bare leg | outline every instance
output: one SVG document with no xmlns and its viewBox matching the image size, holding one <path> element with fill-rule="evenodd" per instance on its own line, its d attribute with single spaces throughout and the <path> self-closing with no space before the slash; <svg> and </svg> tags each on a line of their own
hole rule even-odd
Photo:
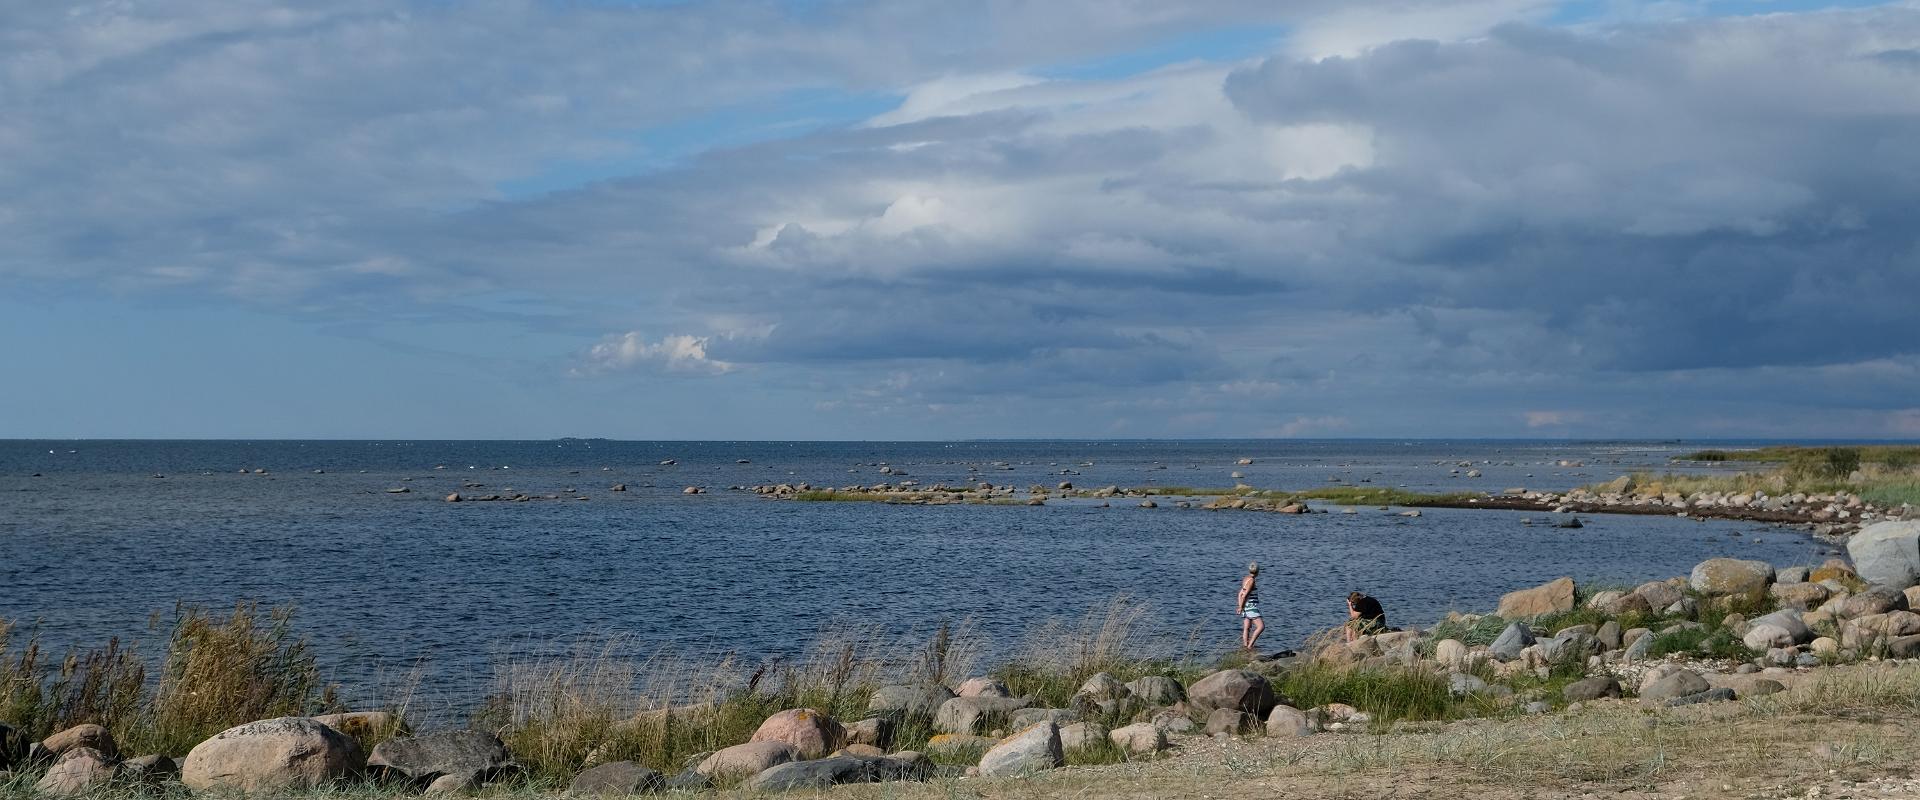
<svg viewBox="0 0 1920 800">
<path fill-rule="evenodd" d="M 1250 621 L 1252 622 L 1252 631 L 1246 642 L 1246 646 L 1248 650 L 1254 650 L 1258 639 L 1264 630 L 1264 619 L 1255 619 Z"/>
<path fill-rule="evenodd" d="M 1252 645 L 1252 630 L 1256 620 L 1248 619 L 1243 617 L 1242 646 L 1243 650 L 1251 649 Z"/>
</svg>

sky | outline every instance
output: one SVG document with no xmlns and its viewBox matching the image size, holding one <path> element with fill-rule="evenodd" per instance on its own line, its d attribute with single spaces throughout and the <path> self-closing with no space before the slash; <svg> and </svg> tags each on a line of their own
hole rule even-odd
<svg viewBox="0 0 1920 800">
<path fill-rule="evenodd" d="M 0 0 L 0 437 L 829 439 L 1351 437 L 1920 439 L 1920 2 L 1525 0 L 744 0 L 724 2 L 361 0 Z"/>
</svg>

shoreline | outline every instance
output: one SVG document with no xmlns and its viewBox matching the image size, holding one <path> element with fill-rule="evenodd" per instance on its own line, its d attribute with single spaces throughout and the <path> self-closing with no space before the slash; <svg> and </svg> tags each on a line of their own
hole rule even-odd
<svg viewBox="0 0 1920 800">
<path fill-rule="evenodd" d="M 1865 577 L 1886 569 L 1888 555 L 1868 548 L 1854 552 L 1859 561 L 1784 568 L 1722 557 L 1701 562 L 1686 576 L 1597 592 L 1566 577 L 1507 593 L 1492 614 L 1452 614 L 1429 625 L 1343 641 L 1322 637 L 1283 657 L 1163 660 L 1143 655 L 1130 631 L 1142 610 L 1120 603 L 1079 621 L 1036 630 L 1023 654 L 989 668 L 973 656 L 965 632 L 943 629 L 927 642 L 877 643 L 855 630 L 792 664 L 680 664 L 675 675 L 589 653 L 518 665 L 501 679 L 499 698 L 476 710 L 468 731 L 410 732 L 403 708 L 329 708 L 285 632 L 210 617 L 191 629 L 193 647 L 226 641 L 228 650 L 296 667 L 288 674 L 233 673 L 226 680 L 272 679 L 288 687 L 283 706 L 203 711 L 196 734 L 165 739 L 125 718 L 94 729 L 26 727 L 40 747 L 2 753 L 0 789 L 67 780 L 125 781 L 131 769 L 171 787 L 180 768 L 191 783 L 205 746 L 290 730 L 319 742 L 343 736 L 321 783 L 354 791 L 414 793 L 451 776 L 436 792 L 553 794 L 619 772 L 627 792 L 665 788 L 760 792 L 901 780 L 996 794 L 1069 778 L 1039 773 L 1152 775 L 1160 764 L 1244 746 L 1271 752 L 1316 752 L 1354 732 L 1381 746 L 1462 726 L 1574 725 L 1587 714 L 1682 719 L 1706 706 L 1750 710 L 1874 663 L 1897 671 L 1909 714 L 1920 711 L 1920 590 L 1875 588 Z M 404 761 L 404 753 L 445 745 L 448 736 L 477 743 L 491 762 L 469 771 Z M 168 671 L 140 713 L 160 713 L 179 701 L 166 687 L 198 696 L 223 674 L 217 669 L 192 677 Z M 1920 540 L 1920 523 L 1875 529 L 1900 541 Z M 259 711 L 280 717 L 337 713 L 318 722 L 248 720 Z M 641 687 L 660 680 L 695 681 L 665 695 Z"/>
</svg>

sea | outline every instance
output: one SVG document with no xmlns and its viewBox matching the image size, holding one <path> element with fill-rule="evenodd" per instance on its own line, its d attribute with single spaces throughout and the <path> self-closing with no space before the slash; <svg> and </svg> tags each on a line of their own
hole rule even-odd
<svg viewBox="0 0 1920 800">
<path fill-rule="evenodd" d="M 1234 597 L 1247 563 L 1260 562 L 1266 650 L 1286 649 L 1343 620 L 1348 591 L 1379 597 L 1394 625 L 1427 625 L 1451 611 L 1490 611 L 1503 593 L 1566 575 L 1586 583 L 1624 585 L 1681 575 L 1706 557 L 1737 556 L 1786 565 L 1819 563 L 1831 549 L 1801 531 L 1755 523 L 1656 516 L 1586 516 L 1582 529 L 1555 528 L 1542 513 L 1427 508 L 1418 518 L 1371 506 L 1308 516 L 1141 506 L 1134 500 L 928 506 L 774 500 L 729 487 L 805 482 L 824 487 L 884 483 L 1029 485 L 1304 488 L 1337 485 L 1440 491 L 1571 488 L 1639 470 L 1716 469 L 1669 462 L 1689 449 L 1750 443 L 1373 440 L 814 442 L 564 441 L 0 441 L 0 618 L 55 653 L 121 640 L 155 656 L 181 605 L 222 611 L 243 603 L 289 608 L 327 678 L 351 691 L 412 680 L 450 707 L 480 702 L 507 664 L 524 655 L 604 636 L 692 659 L 731 655 L 747 663 L 798 656 L 826 630 L 861 626 L 900 635 L 961 623 L 1006 649 L 1051 620 L 1074 620 L 1123 596 L 1142 608 L 1141 636 L 1224 652 L 1238 644 Z M 560 495 L 533 502 L 445 502 L 454 493 Z"/>
</svg>

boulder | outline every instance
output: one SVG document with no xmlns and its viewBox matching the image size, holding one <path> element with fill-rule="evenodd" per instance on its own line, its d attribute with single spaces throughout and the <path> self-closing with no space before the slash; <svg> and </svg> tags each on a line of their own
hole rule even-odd
<svg viewBox="0 0 1920 800">
<path fill-rule="evenodd" d="M 363 741 L 382 733 L 396 732 L 404 736 L 407 732 L 405 724 L 397 714 L 383 711 L 365 711 L 322 715 L 312 717 L 317 721 L 343 734 Z"/>
<path fill-rule="evenodd" d="M 480 774 L 476 773 L 443 774 L 431 781 L 422 792 L 423 796 L 456 796 L 468 794 L 477 789 L 483 784 Z"/>
<path fill-rule="evenodd" d="M 1464 669 L 1467 665 L 1470 651 L 1464 643 L 1455 639 L 1445 639 L 1436 643 L 1434 647 L 1434 661 L 1453 670 Z"/>
<path fill-rule="evenodd" d="M 1304 737 L 1313 735 L 1315 727 L 1307 714 L 1296 708 L 1286 705 L 1276 705 L 1270 713 L 1266 721 L 1265 734 L 1270 737 Z"/>
<path fill-rule="evenodd" d="M 988 677 L 978 677 L 969 679 L 961 684 L 957 692 L 959 697 L 988 697 L 1007 698 L 1012 696 L 1009 690 L 1002 681 Z"/>
<path fill-rule="evenodd" d="M 1618 650 L 1623 644 L 1623 636 L 1620 624 L 1617 620 L 1608 620 L 1595 632 L 1594 637 L 1599 644 L 1599 651 L 1604 652 Z"/>
<path fill-rule="evenodd" d="M 1737 696 L 1734 689 L 1726 687 L 1719 687 L 1664 700 L 1661 704 L 1667 707 L 1673 707 L 1703 703 L 1735 700 Z"/>
<path fill-rule="evenodd" d="M 1052 722 L 1060 727 L 1080 721 L 1080 713 L 1070 709 L 1027 708 L 1014 711 L 1008 716 L 1008 725 L 1010 729 L 1023 729 L 1042 722 Z"/>
<path fill-rule="evenodd" d="M 1758 625 L 1769 625 L 1781 628 L 1787 631 L 1791 637 L 1793 645 L 1808 643 L 1814 636 L 1809 627 L 1805 624 L 1799 611 L 1792 609 L 1783 609 L 1756 618 L 1749 624 L 1749 628 Z"/>
<path fill-rule="evenodd" d="M 1160 676 L 1146 676 L 1127 683 L 1126 687 L 1133 696 L 1152 706 L 1167 706 L 1186 700 L 1186 693 L 1179 682 L 1171 678 Z"/>
<path fill-rule="evenodd" d="M 1102 672 L 1092 676 L 1079 687 L 1076 696 L 1089 698 L 1096 701 L 1103 700 L 1116 700 L 1131 696 L 1131 691 L 1122 683 L 1108 673 Z"/>
<path fill-rule="evenodd" d="M 169 756 L 155 754 L 124 760 L 118 767 L 118 778 L 126 783 L 150 787 L 158 787 L 180 776 L 180 763 Z"/>
<path fill-rule="evenodd" d="M 885 750 L 891 748 L 896 728 L 896 722 L 891 717 L 873 717 L 845 725 L 846 738 L 847 744 L 860 744 L 869 745 Z"/>
<path fill-rule="evenodd" d="M 1109 738 L 1113 743 L 1129 756 L 1151 755 L 1165 750 L 1168 745 L 1166 734 L 1158 727 L 1150 723 L 1136 723 L 1110 731 Z"/>
<path fill-rule="evenodd" d="M 1617 680 L 1609 676 L 1597 676 L 1583 679 L 1563 687 L 1563 697 L 1569 702 L 1587 702 L 1604 697 L 1617 698 L 1621 696 L 1622 690 Z"/>
<path fill-rule="evenodd" d="M 794 747 L 798 758 L 802 760 L 819 759 L 842 747 L 847 741 L 846 729 L 831 717 L 810 708 L 782 710 L 766 719 L 750 738 L 749 742 L 784 742 Z"/>
<path fill-rule="evenodd" d="M 1194 732 L 1197 727 L 1187 712 L 1169 708 L 1153 716 L 1149 723 L 1165 733 L 1182 734 Z"/>
<path fill-rule="evenodd" d="M 940 684 L 921 685 L 896 685 L 884 686 L 877 689 L 871 699 L 868 707 L 870 711 L 887 714 L 922 717 L 932 717 L 945 702 L 955 697 L 955 693 Z"/>
<path fill-rule="evenodd" d="M 366 760 L 356 741 L 310 718 L 286 717 L 248 723 L 227 729 L 192 748 L 182 766 L 181 782 L 196 792 L 227 791 L 268 792 L 329 786 L 363 769 Z"/>
<path fill-rule="evenodd" d="M 1575 602 L 1575 583 L 1570 577 L 1563 577 L 1537 587 L 1509 592 L 1501 598 L 1495 615 L 1507 619 L 1523 619 L 1573 610 Z"/>
<path fill-rule="evenodd" d="M 1542 653 L 1548 662 L 1553 664 L 1574 663 L 1584 664 L 1587 657 L 1600 652 L 1600 642 L 1596 637 L 1584 630 L 1567 630 L 1542 644 Z"/>
<path fill-rule="evenodd" d="M 1907 598 L 1902 590 L 1876 586 L 1847 597 L 1833 610 L 1838 616 L 1852 618 L 1885 613 L 1906 608 Z"/>
<path fill-rule="evenodd" d="M 1771 565 L 1763 561 L 1733 559 L 1729 558 L 1714 558 L 1702 562 L 1693 568 L 1689 582 L 1695 591 L 1708 595 L 1720 596 L 1762 592 L 1773 582 L 1774 572 Z"/>
<path fill-rule="evenodd" d="M 1763 652 L 1775 648 L 1784 648 L 1792 645 L 1792 634 L 1783 627 L 1770 624 L 1753 624 L 1742 638 L 1743 644 L 1750 649 Z"/>
<path fill-rule="evenodd" d="M 1455 672 L 1449 675 L 1449 693 L 1456 697 L 1463 697 L 1488 691 L 1490 686 L 1486 681 L 1472 674 Z"/>
<path fill-rule="evenodd" d="M 1084 750 L 1093 747 L 1105 745 L 1109 740 L 1110 731 L 1098 722 L 1081 722 L 1059 727 L 1059 733 L 1063 750 L 1068 751 Z"/>
<path fill-rule="evenodd" d="M 583 771 L 576 776 L 569 788 L 569 794 L 596 796 L 613 796 L 617 797 L 660 792 L 665 788 L 665 778 L 660 773 L 629 761 L 620 761 L 596 766 Z"/>
<path fill-rule="evenodd" d="M 1630 613 L 1645 614 L 1651 612 L 1652 607 L 1648 599 L 1640 594 L 1615 591 L 1604 591 L 1593 596 L 1588 603 L 1588 607 L 1611 616 L 1617 616 Z"/>
<path fill-rule="evenodd" d="M 1668 700 L 1704 692 L 1712 688 L 1703 678 L 1691 671 L 1681 669 L 1654 681 L 1641 689 L 1640 696 L 1642 703 L 1646 705 L 1659 705 Z"/>
<path fill-rule="evenodd" d="M 1214 673 L 1193 684 L 1188 691 L 1189 703 L 1197 710 L 1205 714 L 1223 708 L 1243 711 L 1258 716 L 1268 713 L 1278 702 L 1271 684 L 1265 676 L 1248 670 L 1224 670 Z"/>
<path fill-rule="evenodd" d="M 1251 733 L 1260 724 L 1259 718 L 1252 714 L 1233 708 L 1217 708 L 1209 714 L 1204 730 L 1207 735 L 1217 735 L 1222 734 L 1236 736 Z"/>
<path fill-rule="evenodd" d="M 851 743 L 830 755 L 835 756 L 882 757 L 886 755 L 885 751 L 880 748 L 871 745 Z"/>
<path fill-rule="evenodd" d="M 1859 577 L 1872 584 L 1901 589 L 1920 584 L 1920 521 L 1878 522 L 1857 532 L 1847 542 L 1847 550 Z"/>
<path fill-rule="evenodd" d="M 900 768 L 891 764 L 889 759 L 844 755 L 819 759 L 789 762 L 773 766 L 755 775 L 742 784 L 742 788 L 750 792 L 757 791 L 773 792 L 803 789 L 820 789 L 843 784 L 877 782 L 899 772 Z"/>
<path fill-rule="evenodd" d="M 1911 586 L 1902 591 L 1907 596 L 1907 608 L 1912 609 L 1920 606 L 1920 586 Z"/>
<path fill-rule="evenodd" d="M 1535 638 L 1530 627 L 1519 621 L 1509 624 L 1495 640 L 1489 648 L 1489 652 L 1496 658 L 1503 661 L 1511 661 L 1519 658 L 1521 651 L 1535 643 Z"/>
<path fill-rule="evenodd" d="M 1886 645 L 1889 656 L 1895 658 L 1913 658 L 1920 657 L 1920 635 L 1905 636 L 1893 638 L 1887 641 Z"/>
<path fill-rule="evenodd" d="M 982 777 L 1002 777 L 1021 776 L 1066 765 L 1059 730 L 1051 723 L 1042 723 L 1030 727 L 1004 740 L 987 751 L 979 763 L 979 771 Z"/>
<path fill-rule="evenodd" d="M 1762 678 L 1752 681 L 1744 692 L 1748 696 L 1762 696 L 1780 693 L 1786 689 L 1785 685 L 1775 680 Z"/>
<path fill-rule="evenodd" d="M 92 749 L 98 754 L 110 760 L 115 759 L 118 754 L 115 742 L 110 732 L 102 726 L 95 724 L 83 724 L 71 727 L 49 736 L 41 742 L 42 747 L 55 758 L 65 755 L 68 751 L 82 747 Z"/>
<path fill-rule="evenodd" d="M 1624 663 L 1633 663 L 1645 660 L 1649 657 L 1651 647 L 1656 637 L 1651 632 L 1644 629 L 1634 629 L 1643 632 L 1640 636 L 1634 638 L 1627 644 L 1622 652 L 1621 658 Z"/>
<path fill-rule="evenodd" d="M 1028 699 L 978 696 L 964 696 L 951 699 L 941 705 L 934 718 L 934 729 L 944 733 L 961 734 L 979 734 L 989 729 L 989 723 L 995 719 L 1003 719 L 1013 711 L 1027 707 L 1030 703 Z"/>
<path fill-rule="evenodd" d="M 370 770 L 395 772 L 417 781 L 428 781 L 442 775 L 483 775 L 510 764 L 512 760 L 504 743 L 494 734 L 473 730 L 448 730 L 386 740 L 375 747 L 366 762 Z"/>
<path fill-rule="evenodd" d="M 1645 599 L 1651 609 L 1664 609 L 1685 598 L 1684 592 L 1678 587 L 1669 582 L 1661 581 L 1656 581 L 1643 584 L 1635 588 L 1633 593 Z"/>
<path fill-rule="evenodd" d="M 89 746 L 70 744 L 35 785 L 35 789 L 42 795 L 57 798 L 78 797 L 109 785 L 115 778 L 115 767 L 112 757 Z"/>
<path fill-rule="evenodd" d="M 1793 584 L 1807 582 L 1811 572 L 1811 568 L 1806 566 L 1794 566 L 1776 569 L 1776 584 Z"/>
<path fill-rule="evenodd" d="M 0 722 L 0 773 L 23 767 L 27 764 L 27 755 L 30 744 L 22 731 Z"/>
<path fill-rule="evenodd" d="M 927 752 L 953 761 L 957 756 L 981 753 L 999 743 L 1000 739 L 992 737 L 957 734 L 940 734 L 930 738 L 926 746 Z"/>
<path fill-rule="evenodd" d="M 1920 614 L 1904 610 L 1899 610 L 1877 615 L 1871 615 L 1854 619 L 1854 624 L 1886 636 L 1895 637 L 1920 634 Z"/>
<path fill-rule="evenodd" d="M 1770 587 L 1769 592 L 1775 600 L 1784 605 L 1791 605 L 1803 608 L 1817 608 L 1828 599 L 1830 592 L 1826 587 L 1816 583 L 1777 583 Z"/>
<path fill-rule="evenodd" d="M 710 755 L 696 767 L 696 772 L 711 779 L 737 778 L 755 776 L 771 767 L 797 760 L 797 751 L 788 743 L 773 741 L 747 743 L 724 748 Z"/>
</svg>

